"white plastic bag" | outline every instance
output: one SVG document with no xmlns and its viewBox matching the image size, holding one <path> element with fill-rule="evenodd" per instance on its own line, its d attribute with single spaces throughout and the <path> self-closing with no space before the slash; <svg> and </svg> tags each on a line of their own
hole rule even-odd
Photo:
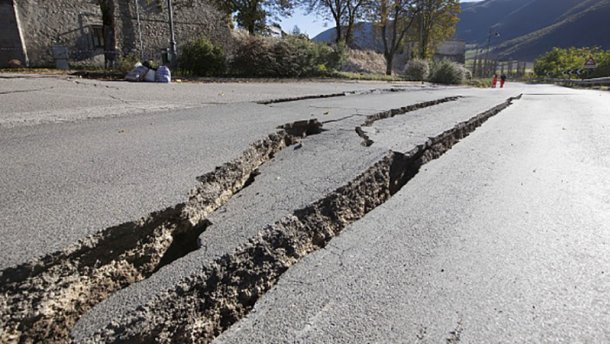
<svg viewBox="0 0 610 344">
<path fill-rule="evenodd" d="M 171 81 L 171 72 L 169 68 L 165 66 L 160 66 L 157 70 L 155 75 L 155 79 L 157 82 L 166 83 L 170 83 Z"/>
<path fill-rule="evenodd" d="M 152 69 L 149 69 L 145 75 L 144 77 L 144 81 L 149 82 L 155 82 L 156 78 L 156 71 Z"/>
<path fill-rule="evenodd" d="M 139 66 L 135 68 L 132 71 L 128 72 L 125 78 L 128 81 L 136 82 L 138 81 L 142 81 L 149 70 L 149 69 L 143 66 Z"/>
</svg>

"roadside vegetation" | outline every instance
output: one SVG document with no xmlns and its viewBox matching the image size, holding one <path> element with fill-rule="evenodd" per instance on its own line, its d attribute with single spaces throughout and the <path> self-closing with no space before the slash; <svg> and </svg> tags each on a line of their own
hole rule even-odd
<svg viewBox="0 0 610 344">
<path fill-rule="evenodd" d="M 448 61 L 431 61 L 438 44 L 453 36 L 460 11 L 459 0 L 250 0 L 246 2 L 227 0 L 212 0 L 218 9 L 226 14 L 228 21 L 243 30 L 245 34 L 235 34 L 230 42 L 216 42 L 203 37 L 184 42 L 179 47 L 177 65 L 172 72 L 178 78 L 204 77 L 217 78 L 292 78 L 325 77 L 365 80 L 397 80 L 426 81 L 445 84 L 461 84 L 469 77 L 463 67 Z M 104 68 L 98 65 L 72 64 L 79 75 L 100 78 L 120 78 L 120 74 L 131 70 L 137 62 L 148 62 L 147 67 L 161 61 L 140 61 L 135 51 L 121 57 L 116 47 L 114 10 L 117 0 L 95 0 L 100 7 L 104 29 Z M 335 36 L 332 44 L 313 42 L 296 27 L 291 34 L 281 33 L 281 37 L 270 37 L 273 21 L 291 14 L 295 7 L 305 8 L 306 12 L 313 13 L 335 23 Z M 360 22 L 371 23 L 378 47 L 368 51 L 353 49 L 355 25 Z"/>
<path fill-rule="evenodd" d="M 236 39 L 234 51 L 230 55 L 226 55 L 222 49 L 203 38 L 187 44 L 183 49 L 179 62 L 179 71 L 185 76 L 222 77 L 251 77 L 290 78 L 324 76 L 328 76 L 337 71 L 345 61 L 345 54 L 344 47 L 340 45 L 331 46 L 320 43 L 315 43 L 306 38 L 298 36 L 292 36 L 282 39 L 267 37 L 247 36 Z"/>
<path fill-rule="evenodd" d="M 568 79 L 587 78 L 606 77 L 610 77 L 610 50 L 603 50 L 599 48 L 571 48 L 567 49 L 555 48 L 544 55 L 540 57 L 535 61 L 534 70 L 535 75 L 539 77 L 544 77 Z M 593 58 L 597 64 L 597 68 L 587 71 L 580 75 L 576 75 L 575 71 L 582 70 L 584 65 L 589 58 Z"/>
</svg>

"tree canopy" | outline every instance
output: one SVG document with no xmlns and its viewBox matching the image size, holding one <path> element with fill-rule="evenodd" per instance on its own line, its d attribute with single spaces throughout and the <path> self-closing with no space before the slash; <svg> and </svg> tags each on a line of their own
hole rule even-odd
<svg viewBox="0 0 610 344">
<path fill-rule="evenodd" d="M 244 28 L 252 35 L 265 29 L 269 18 L 276 18 L 290 15 L 295 4 L 294 0 L 214 0 L 218 7 L 227 14 L 232 16 L 239 26 Z"/>
<path fill-rule="evenodd" d="M 585 48 L 570 48 L 566 49 L 560 48 L 554 48 L 550 51 L 537 59 L 534 66 L 534 71 L 538 76 L 558 78 L 577 78 L 578 76 L 574 74 L 570 74 L 567 72 L 576 70 L 583 69 L 585 63 L 589 58 L 593 58 L 599 66 L 595 69 L 587 72 L 587 76 L 596 77 L 610 76 L 610 50 L 605 51 L 597 47 L 593 48 L 583 47 Z"/>
<path fill-rule="evenodd" d="M 418 16 L 419 52 L 419 57 L 424 59 L 429 58 L 433 55 L 436 48 L 440 43 L 449 39 L 455 34 L 456 26 L 459 20 L 459 16 L 461 9 L 459 0 L 417 0 Z"/>
</svg>

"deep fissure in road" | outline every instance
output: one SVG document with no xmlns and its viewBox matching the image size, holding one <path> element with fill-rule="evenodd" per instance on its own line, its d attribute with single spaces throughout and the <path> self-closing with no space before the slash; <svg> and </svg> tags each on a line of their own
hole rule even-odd
<svg viewBox="0 0 610 344">
<path fill-rule="evenodd" d="M 381 112 L 371 115 L 367 116 L 365 120 L 362 125 L 355 128 L 356 133 L 363 139 L 362 145 L 366 146 L 368 147 L 374 143 L 364 131 L 361 126 L 371 126 L 374 122 L 385 119 L 391 118 L 398 115 L 402 115 L 420 109 L 448 102 L 455 101 L 461 98 L 461 96 L 452 96 L 430 101 L 415 104 L 399 108 Z"/>
<path fill-rule="evenodd" d="M 0 342 L 26 341 L 43 342 L 67 342 L 71 328 L 80 316 L 113 293 L 133 283 L 147 278 L 164 266 L 198 248 L 197 237 L 210 225 L 206 218 L 242 189 L 251 183 L 260 166 L 271 159 L 281 150 L 300 141 L 305 136 L 320 133 L 322 125 L 315 120 L 290 123 L 279 127 L 277 132 L 253 144 L 237 159 L 218 167 L 214 171 L 197 178 L 200 183 L 190 194 L 187 202 L 153 213 L 139 220 L 108 228 L 100 233 L 87 238 L 61 252 L 57 252 L 13 268 L 4 269 L 0 276 L 0 291 L 1 327 Z"/>
<path fill-rule="evenodd" d="M 308 95 L 296 97 L 282 98 L 266 100 L 257 102 L 259 104 L 264 105 L 268 105 L 287 102 L 291 102 L 304 100 L 317 99 L 331 98 L 348 96 L 353 95 L 379 94 L 386 93 L 404 92 L 409 89 L 403 88 L 393 87 L 391 88 L 378 89 L 374 89 L 355 91 L 348 91 L 336 93 L 324 94 L 312 95 Z"/>
<path fill-rule="evenodd" d="M 206 218 L 246 186 L 254 182 L 260 166 L 288 146 L 299 142 L 301 137 L 321 133 L 322 125 L 314 120 L 291 123 L 280 127 L 277 132 L 255 143 L 238 158 L 197 179 L 201 182 L 190 194 L 187 202 L 152 214 L 140 220 L 109 228 L 65 250 L 2 272 L 0 276 L 0 302 L 3 330 L 0 341 L 64 342 L 69 340 L 70 331 L 80 316 L 115 292 L 133 283 L 147 278 L 164 266 L 197 249 L 197 238 L 210 224 Z M 134 311 L 134 316 L 120 319 L 94 335 L 91 341 L 114 342 L 119 341 L 140 342 L 195 342 L 211 340 L 248 313 L 258 299 L 275 284 L 282 273 L 306 255 L 323 247 L 344 229 L 387 200 L 417 174 L 421 165 L 441 155 L 487 119 L 511 104 L 512 98 L 500 105 L 476 116 L 429 140 L 406 154 L 391 152 L 355 179 L 314 203 L 263 229 L 261 234 L 233 252 L 228 253 L 180 283 L 164 297 Z M 383 112 L 369 117 L 363 125 L 409 111 L 457 99 L 450 97 Z"/>
<path fill-rule="evenodd" d="M 310 253 L 324 247 L 345 228 L 385 202 L 419 172 L 422 165 L 442 155 L 461 139 L 467 136 L 485 121 L 510 105 L 516 97 L 459 124 L 437 136 L 429 139 L 406 154 L 389 151 L 387 155 L 353 180 L 321 199 L 264 228 L 246 244 L 206 265 L 198 272 L 181 281 L 174 290 L 114 321 L 84 341 L 89 342 L 113 342 L 117 341 L 135 343 L 164 342 L 179 342 L 184 343 L 209 342 L 247 314 L 261 296 L 276 284 L 280 276 L 291 266 Z"/>
</svg>

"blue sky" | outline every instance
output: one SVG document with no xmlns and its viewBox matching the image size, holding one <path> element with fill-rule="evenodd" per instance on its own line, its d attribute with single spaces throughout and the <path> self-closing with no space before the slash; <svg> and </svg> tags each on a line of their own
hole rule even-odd
<svg viewBox="0 0 610 344">
<path fill-rule="evenodd" d="M 314 14 L 306 15 L 302 9 L 298 8 L 294 12 L 292 16 L 281 20 L 280 23 L 284 31 L 288 32 L 292 31 L 295 25 L 300 28 L 301 32 L 306 33 L 312 38 L 321 32 L 329 28 L 334 27 L 333 23 L 326 20 L 325 18 L 319 17 Z M 461 0 L 462 2 L 482 1 L 480 0 Z"/>
</svg>

